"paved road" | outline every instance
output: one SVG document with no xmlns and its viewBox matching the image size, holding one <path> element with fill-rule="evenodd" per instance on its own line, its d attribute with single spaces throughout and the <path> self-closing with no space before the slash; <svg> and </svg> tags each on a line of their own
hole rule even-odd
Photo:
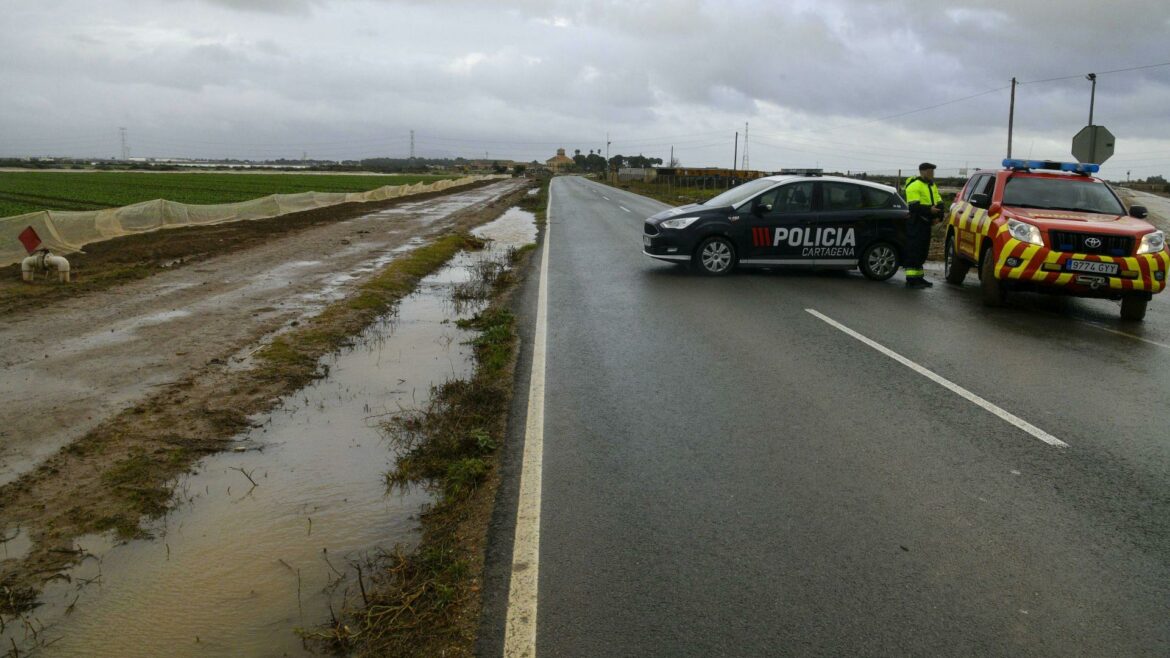
<svg viewBox="0 0 1170 658">
<path fill-rule="evenodd" d="M 554 179 L 548 288 L 548 340 L 536 649 L 540 656 L 893 655 L 1169 655 L 1170 651 L 1170 414 L 1170 297 L 1156 298 L 1143 326 L 1122 324 L 1115 303 L 1018 295 L 1006 309 L 983 309 L 973 280 L 961 289 L 940 284 L 928 292 L 906 291 L 899 280 L 873 284 L 856 274 L 750 273 L 710 280 L 640 255 L 641 221 L 663 205 L 578 178 Z M 489 593 L 481 650 L 497 654 L 503 634 L 501 595 Z M 966 398 L 813 314 L 810 308 L 971 394 Z M 502 522 L 490 553 L 489 589 L 499 589 L 502 556 L 511 556 L 510 525 Z M 971 401 L 971 395 L 1036 431 L 1026 431 Z M 515 492 L 513 459 L 504 491 Z M 1036 437 L 1052 436 L 1068 446 L 1056 447 Z"/>
</svg>

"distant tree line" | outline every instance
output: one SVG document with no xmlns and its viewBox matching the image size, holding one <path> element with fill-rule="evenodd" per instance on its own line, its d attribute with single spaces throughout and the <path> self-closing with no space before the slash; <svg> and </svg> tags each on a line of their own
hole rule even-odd
<svg viewBox="0 0 1170 658">
<path fill-rule="evenodd" d="M 592 150 L 583 155 L 580 149 L 576 149 L 572 158 L 574 162 L 573 171 L 585 173 L 605 173 L 607 161 L 602 155 L 600 148 L 596 152 Z M 657 166 L 663 163 L 662 158 L 650 158 L 642 155 L 632 156 L 624 156 L 619 154 L 609 158 L 608 163 L 610 169 L 615 171 L 624 168 L 643 168 Z"/>
</svg>

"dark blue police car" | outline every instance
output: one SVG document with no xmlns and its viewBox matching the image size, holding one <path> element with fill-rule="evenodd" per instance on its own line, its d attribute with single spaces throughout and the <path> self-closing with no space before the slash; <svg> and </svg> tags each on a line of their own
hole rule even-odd
<svg viewBox="0 0 1170 658">
<path fill-rule="evenodd" d="M 878 281 L 890 278 L 900 266 L 905 240 L 905 224 L 909 217 L 908 206 L 893 187 L 867 181 L 806 172 L 800 175 L 781 175 L 757 179 L 732 188 L 703 203 L 672 208 L 645 220 L 642 253 L 656 259 L 691 265 L 699 272 L 710 275 L 724 275 L 740 267 L 804 267 L 834 269 L 859 268 L 866 277 Z"/>
</svg>

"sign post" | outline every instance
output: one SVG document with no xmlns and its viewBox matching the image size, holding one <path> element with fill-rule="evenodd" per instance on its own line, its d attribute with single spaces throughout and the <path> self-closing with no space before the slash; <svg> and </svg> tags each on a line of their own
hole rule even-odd
<svg viewBox="0 0 1170 658">
<path fill-rule="evenodd" d="M 1112 156 L 1114 152 L 1115 136 L 1103 126 L 1087 125 L 1077 133 L 1072 142 L 1072 154 L 1080 163 L 1089 163 L 1102 164 Z"/>
</svg>

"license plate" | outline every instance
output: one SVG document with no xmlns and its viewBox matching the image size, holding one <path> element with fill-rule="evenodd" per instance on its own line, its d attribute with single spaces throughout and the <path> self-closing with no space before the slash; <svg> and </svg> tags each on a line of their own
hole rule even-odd
<svg viewBox="0 0 1170 658">
<path fill-rule="evenodd" d="M 648 236 L 643 236 L 644 246 L 648 247 L 652 245 L 652 238 Z"/>
<path fill-rule="evenodd" d="M 1082 272 L 1111 275 L 1116 275 L 1119 271 L 1119 265 L 1116 263 L 1108 263 L 1092 261 L 1078 260 L 1069 260 L 1066 265 L 1066 270 L 1074 272 Z"/>
</svg>

